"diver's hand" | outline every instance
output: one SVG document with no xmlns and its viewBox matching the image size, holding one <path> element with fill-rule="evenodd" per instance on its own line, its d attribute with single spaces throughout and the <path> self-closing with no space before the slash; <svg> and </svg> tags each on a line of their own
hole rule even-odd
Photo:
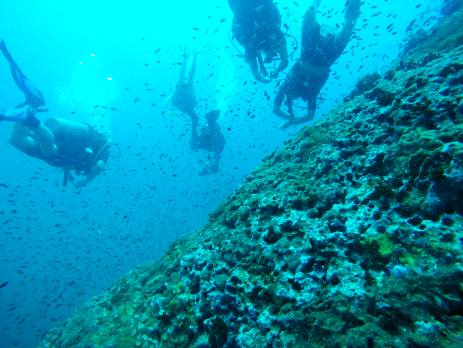
<svg viewBox="0 0 463 348">
<path fill-rule="evenodd" d="M 257 76 L 256 79 L 258 82 L 265 83 L 270 83 L 271 81 L 270 79 L 266 79 L 260 76 Z"/>
<path fill-rule="evenodd" d="M 35 113 L 48 112 L 49 110 L 48 108 L 44 107 L 40 107 L 36 108 L 32 108 L 33 112 Z"/>
<path fill-rule="evenodd" d="M 260 70 L 261 70 L 261 75 L 265 77 L 267 77 L 269 75 L 267 70 L 263 65 Z"/>
<path fill-rule="evenodd" d="M 275 106 L 273 109 L 273 113 L 279 117 L 289 120 L 290 120 L 294 117 L 291 117 L 291 115 L 287 114 L 284 112 L 279 108 Z"/>
<path fill-rule="evenodd" d="M 88 180 L 84 179 L 76 182 L 74 182 L 74 187 L 78 189 L 80 189 L 87 185 L 88 184 Z"/>
<path fill-rule="evenodd" d="M 279 71 L 274 71 L 270 76 L 270 77 L 272 80 L 277 78 L 279 74 Z"/>
<path fill-rule="evenodd" d="M 293 125 L 295 125 L 290 121 L 292 120 L 288 120 L 286 121 L 285 121 L 279 125 L 279 128 L 283 130 L 287 129 L 288 128 Z"/>
<path fill-rule="evenodd" d="M 265 83 L 270 83 L 270 80 L 265 78 L 259 73 L 258 73 L 256 69 L 255 71 L 253 68 L 252 73 L 253 71 L 253 75 L 258 82 Z"/>
<path fill-rule="evenodd" d="M 280 125 L 280 129 L 286 129 L 292 126 L 298 125 L 303 123 L 310 122 L 312 119 L 313 121 L 313 115 L 307 115 L 309 116 L 301 117 L 294 117 L 284 122 Z"/>
<path fill-rule="evenodd" d="M 199 176 L 206 176 L 210 174 L 210 170 L 209 172 L 208 168 L 204 168 L 199 174 Z"/>
<path fill-rule="evenodd" d="M 192 113 L 189 113 L 190 119 L 191 117 L 192 123 L 193 125 L 197 125 L 199 120 L 199 119 L 197 115 Z"/>
</svg>

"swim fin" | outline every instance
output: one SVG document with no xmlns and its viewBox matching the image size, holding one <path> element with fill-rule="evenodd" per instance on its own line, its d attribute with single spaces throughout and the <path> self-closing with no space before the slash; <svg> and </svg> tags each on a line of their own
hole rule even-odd
<svg viewBox="0 0 463 348">
<path fill-rule="evenodd" d="M 26 106 L 20 107 L 15 107 L 11 108 L 4 113 L 5 114 L 0 114 L 0 121 L 23 122 L 29 115 L 29 107 L 27 104 Z"/>
</svg>

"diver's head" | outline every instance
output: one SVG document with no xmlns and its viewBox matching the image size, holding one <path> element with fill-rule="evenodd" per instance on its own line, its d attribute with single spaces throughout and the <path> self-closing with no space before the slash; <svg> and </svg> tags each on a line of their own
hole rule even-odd
<svg viewBox="0 0 463 348">
<path fill-rule="evenodd" d="M 205 115 L 208 124 L 212 124 L 216 122 L 219 116 L 220 112 L 220 110 L 213 110 L 209 112 Z"/>
</svg>

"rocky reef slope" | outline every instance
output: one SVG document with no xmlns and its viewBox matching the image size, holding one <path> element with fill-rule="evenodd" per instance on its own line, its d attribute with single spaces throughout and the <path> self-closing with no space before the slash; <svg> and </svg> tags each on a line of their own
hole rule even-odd
<svg viewBox="0 0 463 348">
<path fill-rule="evenodd" d="M 392 347 L 457 347 L 463 344 L 463 275 L 462 262 L 463 226 L 463 52 L 462 13 L 457 13 L 438 28 L 425 42 L 414 46 L 386 75 L 366 77 L 346 102 L 322 121 L 303 130 L 279 152 L 270 156 L 214 214 L 203 229 L 175 243 L 160 261 L 138 268 L 119 281 L 106 293 L 94 299 L 69 319 L 50 331 L 40 347 Z"/>
</svg>

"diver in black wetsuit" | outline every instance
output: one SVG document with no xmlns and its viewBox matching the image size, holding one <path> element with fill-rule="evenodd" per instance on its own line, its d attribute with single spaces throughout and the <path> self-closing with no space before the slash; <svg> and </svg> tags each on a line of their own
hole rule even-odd
<svg viewBox="0 0 463 348">
<path fill-rule="evenodd" d="M 264 83 L 269 82 L 269 78 L 276 78 L 280 72 L 284 70 L 288 64 L 288 59 L 287 44 L 285 36 L 281 29 L 281 16 L 273 0 L 229 0 L 230 7 L 234 15 L 232 27 L 233 34 L 239 43 L 244 47 L 246 59 L 256 80 Z M 281 59 L 278 67 L 269 75 L 265 67 L 265 63 L 273 62 L 277 58 Z"/>
<path fill-rule="evenodd" d="M 346 5 L 345 16 L 345 24 L 340 33 L 336 35 L 320 25 L 316 19 L 316 14 L 321 0 L 315 0 L 313 4 L 305 13 L 303 23 L 301 47 L 301 56 L 291 69 L 286 79 L 280 87 L 274 102 L 274 114 L 288 120 L 282 127 L 287 127 L 294 124 L 299 124 L 313 119 L 316 109 L 316 100 L 319 93 L 329 77 L 330 67 L 340 56 L 350 40 L 355 24 L 360 13 L 360 4 L 361 0 L 348 0 Z M 307 102 L 307 115 L 303 117 L 295 117 L 293 110 L 293 99 L 300 98 Z M 285 98 L 286 100 L 287 112 L 283 112 L 281 108 Z"/>
<path fill-rule="evenodd" d="M 217 122 L 220 111 L 218 110 L 214 110 L 209 112 L 205 115 L 208 125 L 201 129 L 201 133 L 199 136 L 197 129 L 198 125 L 197 121 L 193 122 L 190 146 L 192 150 L 202 149 L 212 153 L 212 158 L 210 158 L 205 168 L 200 173 L 200 175 L 206 175 L 218 172 L 219 168 L 219 163 L 225 143 L 225 139 Z"/>
<path fill-rule="evenodd" d="M 18 87 L 25 94 L 25 101 L 7 112 L 0 115 L 0 121 L 11 121 L 15 122 L 10 139 L 10 143 L 25 154 L 42 160 L 53 166 L 59 167 L 65 170 L 64 184 L 69 180 L 74 180 L 69 171 L 73 170 L 77 174 L 85 177 L 73 184 L 77 187 L 85 185 L 103 170 L 109 156 L 109 142 L 106 136 L 87 124 L 54 118 L 49 118 L 43 123 L 36 117 L 36 113 L 46 111 L 43 107 L 45 103 L 42 93 L 32 84 L 18 66 L 7 49 L 4 41 L 0 39 L 0 49 L 10 66 L 13 78 Z"/>
<path fill-rule="evenodd" d="M 208 112 L 205 116 L 207 122 L 207 126 L 201 128 L 201 132 L 198 136 L 198 123 L 199 119 L 195 111 L 196 103 L 196 97 L 194 93 L 194 79 L 196 71 L 197 59 L 197 52 L 194 53 L 188 77 L 186 71 L 187 71 L 188 55 L 184 51 L 183 60 L 177 85 L 172 98 L 172 105 L 178 109 L 191 117 L 192 125 L 190 147 L 193 150 L 205 150 L 212 153 L 212 158 L 210 158 L 205 168 L 200 173 L 200 175 L 207 175 L 215 173 L 219 170 L 219 163 L 225 142 L 225 139 L 217 122 L 220 113 L 219 109 Z"/>
</svg>

